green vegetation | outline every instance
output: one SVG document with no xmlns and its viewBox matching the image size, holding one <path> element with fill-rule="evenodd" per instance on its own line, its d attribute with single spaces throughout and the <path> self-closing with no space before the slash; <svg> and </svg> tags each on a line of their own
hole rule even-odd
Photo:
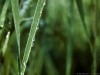
<svg viewBox="0 0 100 75">
<path fill-rule="evenodd" d="M 99 0 L 0 0 L 0 75 L 82 75 L 82 74 L 86 75 L 90 75 L 90 74 L 94 75 L 98 75 L 100 71 L 99 72 L 100 66 L 100 54 L 99 56 L 100 50 L 100 21 L 99 23 L 100 18 L 99 14 L 100 10 Z"/>
</svg>

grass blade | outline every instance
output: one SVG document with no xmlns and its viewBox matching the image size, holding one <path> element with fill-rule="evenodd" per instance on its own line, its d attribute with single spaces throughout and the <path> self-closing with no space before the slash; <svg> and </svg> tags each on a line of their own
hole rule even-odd
<svg viewBox="0 0 100 75">
<path fill-rule="evenodd" d="M 83 4 L 82 0 L 76 0 L 77 5 L 80 15 L 82 21 L 85 28 L 86 28 L 85 20 L 84 15 Z"/>
<path fill-rule="evenodd" d="M 94 43 L 94 48 L 93 48 L 90 40 L 89 37 L 88 37 L 88 41 L 91 51 L 91 52 L 93 56 L 93 66 L 92 64 L 93 68 L 92 70 L 93 74 L 94 75 L 96 75 L 96 65 L 97 67 L 96 62 L 96 50 L 95 45 Z M 78 8 L 80 13 L 81 19 L 83 23 L 85 30 L 85 31 L 87 35 L 88 36 L 88 33 L 85 21 L 83 8 L 82 1 L 83 0 L 76 0 Z M 95 11 L 96 11 L 95 18 L 95 23 L 93 29 L 94 29 L 93 33 L 94 37 L 94 41 L 96 37 L 96 32 L 97 18 L 97 0 L 96 0 L 96 4 Z"/>
<path fill-rule="evenodd" d="M 84 12 L 83 8 L 83 4 L 82 0 L 76 0 L 77 5 L 78 9 L 82 22 L 85 29 L 85 30 L 87 37 L 89 33 L 88 32 L 87 27 L 85 21 Z"/>
<path fill-rule="evenodd" d="M 3 27 L 5 19 L 8 6 L 10 2 L 10 0 L 6 0 L 6 1 L 3 7 L 0 18 L 0 27 Z"/>
<path fill-rule="evenodd" d="M 92 69 L 93 75 L 96 75 L 97 69 L 97 65 L 98 67 L 97 62 L 97 50 L 96 45 L 97 33 L 98 21 L 98 0 L 95 0 L 95 9 L 94 20 L 93 29 L 94 41 L 94 50 L 93 54 L 94 52 L 93 57 L 93 71 Z"/>
<path fill-rule="evenodd" d="M 5 53 L 7 48 L 10 36 L 10 32 L 8 32 L 6 36 L 5 42 L 2 49 L 3 53 L 3 57 Z"/>
<path fill-rule="evenodd" d="M 48 75 L 59 75 L 59 73 L 56 68 L 49 53 L 47 53 L 45 57 L 45 63 L 47 74 Z"/>
<path fill-rule="evenodd" d="M 68 33 L 67 37 L 68 41 L 68 43 L 66 47 L 67 47 L 67 50 L 66 53 L 67 51 L 66 55 L 67 53 L 66 60 L 66 75 L 71 75 L 72 62 L 72 58 L 73 54 L 72 56 L 73 52 L 73 45 L 71 33 L 71 29 L 73 24 L 73 7 L 74 5 L 73 0 L 71 0 L 69 1 L 70 7 L 69 6 L 70 13 L 69 11 L 70 17 L 68 19 L 68 32 L 66 33 Z"/>
<path fill-rule="evenodd" d="M 10 0 L 6 0 L 1 13 L 0 18 L 0 28 L 2 28 L 2 30 L 0 30 L 0 43 L 1 41 L 0 46 L 0 53 L 2 49 L 1 50 L 2 46 L 2 42 L 3 43 L 5 38 L 3 37 L 6 36 L 7 33 L 3 30 L 5 30 L 4 26 L 4 22 L 6 17 L 6 13 L 8 8 L 8 6 L 10 2 Z M 3 34 L 6 33 L 5 35 Z"/>
<path fill-rule="evenodd" d="M 13 15 L 14 19 L 15 28 L 17 40 L 18 48 L 18 61 L 19 73 L 20 75 L 20 22 L 19 9 L 19 5 L 18 0 L 11 0 L 12 10 Z"/>
<path fill-rule="evenodd" d="M 38 75 L 42 73 L 43 64 L 44 60 L 45 50 L 45 48 L 43 48 L 38 52 L 39 54 L 37 60 L 35 60 L 35 65 L 36 65 L 34 69 L 33 75 Z"/>
<path fill-rule="evenodd" d="M 85 21 L 84 12 L 83 8 L 83 4 L 82 0 L 76 0 L 77 5 L 80 15 L 81 19 L 83 23 L 84 29 L 85 27 L 85 32 L 87 36 L 87 40 L 89 44 L 91 52 L 92 56 L 93 54 L 93 48 L 91 42 L 89 38 L 89 35 L 87 27 Z"/>
<path fill-rule="evenodd" d="M 28 39 L 25 50 L 25 52 L 23 57 L 21 71 L 22 75 L 24 75 L 25 70 L 27 61 L 28 61 L 29 56 L 33 42 L 34 41 L 36 40 L 34 40 L 36 32 L 38 25 L 42 12 L 43 8 L 45 4 L 46 0 L 38 0 L 38 1 L 34 15 L 31 27 Z"/>
</svg>

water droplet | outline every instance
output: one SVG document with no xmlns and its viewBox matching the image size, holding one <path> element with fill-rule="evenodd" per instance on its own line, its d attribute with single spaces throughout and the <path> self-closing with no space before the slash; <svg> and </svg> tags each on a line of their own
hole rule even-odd
<svg viewBox="0 0 100 75">
<path fill-rule="evenodd" d="M 47 4 L 46 3 L 45 1 L 43 5 Z"/>
<path fill-rule="evenodd" d="M 24 75 L 22 73 L 21 71 L 21 75 Z"/>
<path fill-rule="evenodd" d="M 21 64 L 24 66 L 26 66 L 26 64 L 24 63 Z"/>
<path fill-rule="evenodd" d="M 40 28 L 38 27 L 35 29 L 38 30 Z"/>
<path fill-rule="evenodd" d="M 9 25 L 11 25 L 11 22 L 8 22 Z"/>
<path fill-rule="evenodd" d="M 40 14 L 42 14 L 42 11 L 40 11 Z"/>
<path fill-rule="evenodd" d="M 29 34 L 28 34 L 29 36 L 31 35 Z"/>
<path fill-rule="evenodd" d="M 0 26 L 3 27 L 3 25 Z"/>
<path fill-rule="evenodd" d="M 9 38 L 10 32 L 8 32 L 6 36 L 6 38 Z"/>
<path fill-rule="evenodd" d="M 34 45 L 34 43 L 32 43 L 31 47 L 35 46 Z"/>
<path fill-rule="evenodd" d="M 35 39 L 35 38 L 33 38 L 32 40 L 34 43 Z"/>
</svg>

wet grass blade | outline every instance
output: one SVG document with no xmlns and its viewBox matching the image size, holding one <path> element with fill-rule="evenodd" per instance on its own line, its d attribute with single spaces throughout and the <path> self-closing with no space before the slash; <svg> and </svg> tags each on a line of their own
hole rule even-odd
<svg viewBox="0 0 100 75">
<path fill-rule="evenodd" d="M 12 10 L 13 15 L 14 19 L 15 28 L 17 40 L 18 48 L 18 61 L 19 71 L 19 75 L 20 73 L 20 22 L 19 9 L 19 5 L 18 0 L 11 0 Z"/>
<path fill-rule="evenodd" d="M 6 1 L 3 7 L 0 17 L 0 27 L 3 27 L 5 19 L 8 6 L 10 2 L 10 0 L 6 0 Z"/>
<path fill-rule="evenodd" d="M 36 40 L 34 40 L 36 32 L 38 25 L 42 12 L 43 8 L 45 4 L 46 0 L 38 0 L 38 1 L 34 15 L 31 27 L 28 39 L 25 50 L 23 58 L 22 63 L 21 71 L 22 75 L 24 75 L 25 70 L 27 61 L 28 61 L 29 55 L 31 51 L 31 46 L 32 48 L 33 42 Z"/>
</svg>

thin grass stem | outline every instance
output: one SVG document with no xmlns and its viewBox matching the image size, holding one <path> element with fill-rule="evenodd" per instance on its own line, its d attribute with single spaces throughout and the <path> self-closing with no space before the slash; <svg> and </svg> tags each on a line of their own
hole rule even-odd
<svg viewBox="0 0 100 75">
<path fill-rule="evenodd" d="M 13 15 L 14 19 L 14 22 L 16 34 L 18 47 L 18 65 L 19 75 L 21 75 L 20 70 L 21 65 L 20 62 L 20 22 L 19 9 L 19 4 L 18 0 L 11 0 L 12 10 Z"/>
<path fill-rule="evenodd" d="M 29 35 L 26 46 L 23 58 L 22 62 L 21 73 L 23 75 L 24 75 L 25 70 L 27 61 L 28 61 L 29 55 L 31 51 L 31 48 L 33 45 L 34 40 L 35 42 L 34 38 L 35 40 L 35 36 L 38 25 L 42 12 L 43 8 L 45 4 L 46 0 L 38 0 L 38 1 L 34 15 L 33 20 L 31 25 L 31 29 L 30 30 Z"/>
</svg>

